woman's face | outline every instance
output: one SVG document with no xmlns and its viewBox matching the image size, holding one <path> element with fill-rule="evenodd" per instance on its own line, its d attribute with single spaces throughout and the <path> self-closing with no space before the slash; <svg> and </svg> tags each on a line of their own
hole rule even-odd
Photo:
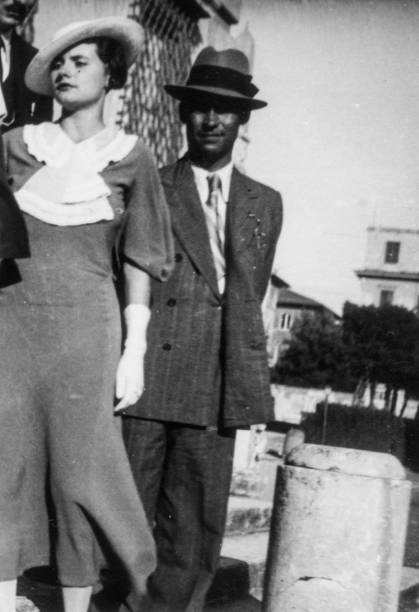
<svg viewBox="0 0 419 612">
<path fill-rule="evenodd" d="M 97 48 L 95 43 L 86 43 L 82 42 L 56 57 L 51 64 L 50 71 L 55 100 L 67 110 L 72 111 L 91 106 L 102 102 L 106 93 L 106 88 L 109 80 L 107 68 L 97 54 Z"/>
</svg>

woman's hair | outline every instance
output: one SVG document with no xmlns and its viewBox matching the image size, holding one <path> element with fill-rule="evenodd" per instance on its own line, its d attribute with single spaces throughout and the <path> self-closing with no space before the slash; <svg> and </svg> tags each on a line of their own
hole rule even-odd
<svg viewBox="0 0 419 612">
<path fill-rule="evenodd" d="M 113 39 L 105 37 L 96 37 L 84 42 L 92 42 L 96 43 L 98 56 L 107 67 L 109 72 L 109 82 L 108 89 L 118 89 L 124 86 L 127 79 L 128 70 L 124 52 L 122 45 L 117 41 Z"/>
</svg>

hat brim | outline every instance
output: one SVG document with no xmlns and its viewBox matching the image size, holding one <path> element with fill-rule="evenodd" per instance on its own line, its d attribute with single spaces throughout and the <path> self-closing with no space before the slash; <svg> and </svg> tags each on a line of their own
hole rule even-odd
<svg viewBox="0 0 419 612">
<path fill-rule="evenodd" d="M 88 39 L 100 37 L 110 38 L 119 42 L 124 50 L 126 62 L 128 67 L 136 60 L 144 40 L 144 32 L 142 27 L 135 21 L 131 19 L 118 17 L 106 17 L 100 19 L 84 22 L 65 32 L 39 50 L 29 64 L 25 73 L 25 83 L 29 89 L 38 94 L 52 96 L 53 90 L 50 73 L 50 66 L 53 60 L 62 52 Z"/>
<path fill-rule="evenodd" d="M 206 94 L 214 98 L 218 98 L 224 101 L 228 101 L 240 108 L 240 109 L 253 110 L 259 109 L 267 106 L 267 102 L 242 95 L 237 92 L 228 89 L 208 86 L 187 85 L 183 86 L 173 85 L 165 85 L 164 88 L 169 95 L 181 101 L 189 101 Z"/>
</svg>

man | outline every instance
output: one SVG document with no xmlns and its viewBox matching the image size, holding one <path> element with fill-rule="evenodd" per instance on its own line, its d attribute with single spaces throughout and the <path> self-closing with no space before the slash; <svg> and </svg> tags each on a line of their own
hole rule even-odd
<svg viewBox="0 0 419 612">
<path fill-rule="evenodd" d="M 175 164 L 160 171 L 171 213 L 175 245 L 175 269 L 169 281 L 152 285 L 152 315 L 150 319 L 145 371 L 145 389 L 140 401 L 128 411 L 124 423 L 127 447 L 137 484 L 150 522 L 154 525 L 159 565 L 149 581 L 149 599 L 143 610 L 200 612 L 217 567 L 224 528 L 231 475 L 235 429 L 273 420 L 264 332 L 260 307 L 267 286 L 282 218 L 281 196 L 269 188 L 246 177 L 232 166 L 232 152 L 240 127 L 248 121 L 251 111 L 267 104 L 254 98 L 258 90 L 252 82 L 247 58 L 241 51 L 230 49 L 218 52 L 208 46 L 197 57 L 185 86 L 167 85 L 166 91 L 180 101 L 180 119 L 186 126 L 188 153 Z"/>
<path fill-rule="evenodd" d="M 29 123 L 38 123 L 52 119 L 52 98 L 36 95 L 27 88 L 24 82 L 24 76 L 27 66 L 37 50 L 15 32 L 15 28 L 22 26 L 35 7 L 37 0 L 0 0 L 0 123 L 2 132 Z"/>
</svg>

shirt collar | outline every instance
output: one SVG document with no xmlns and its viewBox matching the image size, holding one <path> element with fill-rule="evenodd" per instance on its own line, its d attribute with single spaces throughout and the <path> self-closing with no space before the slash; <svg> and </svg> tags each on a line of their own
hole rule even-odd
<svg viewBox="0 0 419 612">
<path fill-rule="evenodd" d="M 228 202 L 233 167 L 233 163 L 231 160 L 228 164 L 214 172 L 210 172 L 207 170 L 191 164 L 192 169 L 199 193 L 207 194 L 208 190 L 208 186 L 207 177 L 211 175 L 216 174 L 220 177 L 221 183 L 222 195 L 225 202 Z"/>
<path fill-rule="evenodd" d="M 11 46 L 11 35 L 5 34 L 0 34 L 4 47 L 7 51 L 9 51 Z"/>
</svg>

